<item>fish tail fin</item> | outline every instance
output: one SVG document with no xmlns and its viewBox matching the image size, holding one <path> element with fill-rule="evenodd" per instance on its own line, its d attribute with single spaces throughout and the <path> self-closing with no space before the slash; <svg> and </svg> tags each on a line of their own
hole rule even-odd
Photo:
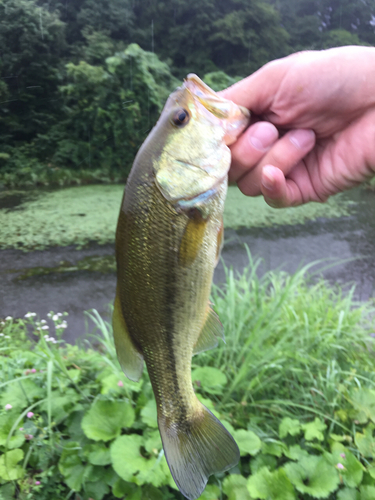
<svg viewBox="0 0 375 500">
<path fill-rule="evenodd" d="M 203 491 L 210 475 L 228 470 L 238 463 L 240 456 L 238 446 L 231 435 L 214 415 L 204 406 L 200 404 L 200 408 L 190 421 L 182 423 L 168 422 L 166 418 L 160 415 L 158 419 L 159 428 L 162 439 L 165 455 L 173 478 L 182 494 L 189 500 L 196 500 Z"/>
</svg>

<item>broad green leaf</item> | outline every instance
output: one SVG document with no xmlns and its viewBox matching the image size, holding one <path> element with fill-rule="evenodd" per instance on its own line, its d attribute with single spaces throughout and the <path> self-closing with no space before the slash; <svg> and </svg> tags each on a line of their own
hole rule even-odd
<svg viewBox="0 0 375 500">
<path fill-rule="evenodd" d="M 353 488 L 344 488 L 337 493 L 337 500 L 360 500 L 360 492 Z"/>
<path fill-rule="evenodd" d="M 372 423 L 365 428 L 363 433 L 356 432 L 355 437 L 355 442 L 361 454 L 365 457 L 371 458 L 375 458 L 375 439 L 373 435 L 374 428 Z"/>
<path fill-rule="evenodd" d="M 81 459 L 79 455 L 81 448 L 78 442 L 68 442 L 65 446 L 62 452 L 58 465 L 60 471 L 65 478 L 66 482 L 69 487 L 75 491 L 79 491 L 80 490 L 85 476 L 86 470 L 85 466 L 82 463 Z"/>
<path fill-rule="evenodd" d="M 144 423 L 150 427 L 155 428 L 159 427 L 158 426 L 157 419 L 157 413 L 156 404 L 155 400 L 151 399 L 153 400 L 149 400 L 147 404 L 142 408 L 141 413 L 141 418 Z"/>
<path fill-rule="evenodd" d="M 373 486 L 364 485 L 360 487 L 360 491 L 361 497 L 360 495 L 360 500 L 374 500 L 375 498 L 375 487 Z"/>
<path fill-rule="evenodd" d="M 285 438 L 289 433 L 292 437 L 297 435 L 301 432 L 301 428 L 302 428 L 300 423 L 298 420 L 289 418 L 290 417 L 286 417 L 284 418 L 283 418 L 279 425 L 279 437 L 281 438 Z"/>
<path fill-rule="evenodd" d="M 268 442 L 262 442 L 261 446 L 262 452 L 262 453 L 272 455 L 279 457 L 281 457 L 287 451 L 287 447 L 284 443 L 277 441 L 273 441 Z"/>
<path fill-rule="evenodd" d="M 64 395 L 58 390 L 52 391 L 51 396 L 51 410 L 53 419 L 56 423 L 60 423 L 64 418 L 66 418 L 74 404 L 79 400 L 79 396 L 75 390 L 69 388 L 64 391 Z M 48 410 L 48 401 L 46 401 L 40 405 L 40 410 L 47 412 Z"/>
<path fill-rule="evenodd" d="M 18 428 L 22 426 L 21 422 L 18 427 L 15 431 L 12 436 L 8 441 L 9 434 L 14 423 L 18 416 L 13 413 L 15 412 L 10 412 L 0 416 L 0 446 L 8 446 L 8 449 L 13 449 L 22 446 L 25 440 L 24 433 L 20 432 Z"/>
<path fill-rule="evenodd" d="M 160 434 L 158 430 L 155 430 L 150 432 L 146 434 L 144 434 L 145 442 L 144 446 L 147 452 L 156 455 L 161 451 L 162 445 Z"/>
<path fill-rule="evenodd" d="M 306 450 L 301 448 L 301 446 L 297 445 L 293 445 L 292 447 L 291 445 L 287 451 L 285 451 L 285 455 L 289 458 L 293 460 L 299 460 L 302 458 L 307 457 L 310 455 L 309 454 Z"/>
<path fill-rule="evenodd" d="M 288 463 L 284 465 L 284 469 L 288 477 L 297 490 L 302 493 L 306 493 L 315 498 L 325 498 L 336 489 L 339 483 L 339 476 L 335 467 L 327 462 L 324 457 L 312 456 L 303 458 L 296 463 Z"/>
<path fill-rule="evenodd" d="M 281 468 L 271 473 L 266 467 L 260 469 L 257 473 L 249 477 L 247 484 L 247 487 L 251 497 L 262 500 L 296 500 L 296 495 L 294 489 L 284 470 Z"/>
<path fill-rule="evenodd" d="M 198 383 L 206 392 L 214 394 L 222 394 L 223 388 L 227 382 L 227 378 L 225 374 L 221 371 L 216 368 L 206 366 L 204 367 L 199 367 L 192 371 L 192 381 Z"/>
<path fill-rule="evenodd" d="M 223 484 L 223 492 L 228 496 L 228 500 L 251 500 L 251 497 L 247 488 L 247 480 L 242 476 L 238 474 L 231 474 L 224 479 Z"/>
<path fill-rule="evenodd" d="M 343 478 L 345 485 L 353 488 L 359 485 L 362 481 L 364 469 L 362 465 L 351 452 L 340 443 L 333 443 L 331 450 L 332 454 L 329 461 L 332 465 L 336 465 L 341 464 L 344 468 L 339 470 L 340 474 Z"/>
<path fill-rule="evenodd" d="M 111 391 L 115 394 L 126 394 L 124 391 L 126 390 L 134 392 L 138 392 L 142 389 L 143 382 L 142 378 L 139 382 L 134 382 L 128 379 L 124 374 L 119 372 L 120 373 L 112 373 L 102 379 L 101 380 L 101 394 L 107 394 Z M 120 382 L 122 382 L 122 386 L 117 385 Z"/>
<path fill-rule="evenodd" d="M 356 419 L 360 421 L 360 423 L 365 423 L 370 420 L 375 423 L 375 391 L 367 388 L 363 388 L 359 389 L 356 389 L 351 392 L 349 399 L 351 403 L 357 412 Z"/>
<path fill-rule="evenodd" d="M 108 485 L 101 481 L 93 482 L 86 481 L 84 485 L 84 489 L 86 493 L 87 497 L 91 498 L 93 500 L 102 500 L 104 496 L 108 493 L 109 493 L 109 489 Z"/>
<path fill-rule="evenodd" d="M 252 460 L 251 461 L 250 466 L 252 474 L 254 474 L 260 469 L 264 467 L 266 467 L 271 471 L 275 470 L 277 466 L 277 461 L 276 457 L 272 455 L 258 454 L 256 458 Z"/>
<path fill-rule="evenodd" d="M 0 456 L 0 478 L 9 481 L 20 479 L 24 476 L 25 470 L 17 463 L 24 458 L 24 453 L 22 449 L 15 449 L 5 453 Z"/>
<path fill-rule="evenodd" d="M 2 486 L 0 486 L 0 500 L 9 500 L 14 498 L 15 486 L 15 484 L 13 483 L 9 483 L 9 482 Z"/>
<path fill-rule="evenodd" d="M 375 479 L 375 464 L 367 468 L 367 471 L 371 477 Z"/>
<path fill-rule="evenodd" d="M 134 482 L 139 485 L 150 483 L 156 487 L 159 487 L 167 483 L 169 479 L 169 470 L 164 455 L 160 460 L 156 457 L 152 457 L 149 459 L 144 461 L 142 467 L 138 473 L 135 477 Z"/>
<path fill-rule="evenodd" d="M 214 485 L 207 485 L 203 493 L 199 496 L 197 500 L 220 500 L 221 494 L 220 489 L 218 486 Z"/>
<path fill-rule="evenodd" d="M 147 460 L 141 456 L 140 449 L 143 443 L 143 437 L 135 434 L 128 435 L 124 435 L 117 438 L 111 445 L 111 455 L 112 465 L 117 474 L 126 481 L 131 481 L 134 474 L 146 467 Z"/>
<path fill-rule="evenodd" d="M 129 427 L 133 424 L 135 418 L 135 414 L 131 405 L 123 401 L 105 401 L 99 400 L 95 402 L 84 416 L 82 420 L 82 427 L 83 431 L 87 437 L 96 441 L 109 441 L 120 435 L 121 429 Z"/>
<path fill-rule="evenodd" d="M 317 416 L 312 423 L 302 424 L 301 426 L 304 431 L 305 435 L 305 439 L 308 441 L 311 441 L 315 439 L 322 441 L 324 440 L 324 436 L 323 432 L 326 428 L 327 427 Z"/>
<path fill-rule="evenodd" d="M 7 404 L 11 404 L 14 411 L 15 409 L 20 410 L 26 408 L 37 399 L 44 397 L 44 390 L 35 384 L 32 380 L 28 379 L 24 379 L 19 381 L 15 380 L 15 382 L 7 385 L 5 392 L 1 395 L 0 400 L 0 406 L 4 407 Z"/>
<path fill-rule="evenodd" d="M 256 455 L 259 451 L 261 447 L 261 441 L 257 435 L 254 432 L 242 429 L 233 432 L 233 436 L 236 441 L 239 448 L 241 456 L 249 455 Z"/>
<path fill-rule="evenodd" d="M 88 455 L 88 459 L 91 464 L 96 465 L 104 466 L 109 464 L 111 463 L 110 450 L 110 449 L 105 446 L 105 445 L 101 443 L 98 443 L 91 446 L 91 450 L 89 454 Z"/>
<path fill-rule="evenodd" d="M 134 484 L 128 482 L 123 480 L 122 478 L 118 478 L 112 487 L 112 491 L 113 495 L 117 498 L 121 498 L 125 497 L 128 498 L 128 494 L 129 495 L 133 492 L 136 487 Z"/>
</svg>

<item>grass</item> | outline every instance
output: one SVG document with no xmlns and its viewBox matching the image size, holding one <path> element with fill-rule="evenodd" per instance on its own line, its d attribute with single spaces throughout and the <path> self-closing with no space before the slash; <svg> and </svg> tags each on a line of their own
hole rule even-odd
<svg viewBox="0 0 375 500">
<path fill-rule="evenodd" d="M 13 208 L 0 208 L 0 248 L 17 248 L 25 250 L 42 249 L 51 246 L 61 246 L 74 245 L 81 247 L 92 241 L 96 241 L 100 244 L 113 243 L 116 224 L 123 192 L 123 185 L 90 185 L 72 187 L 58 190 L 48 191 L 44 190 L 25 192 L 23 201 L 21 192 L 3 192 L 0 196 L 0 204 L 6 205 L 11 196 L 21 202 Z M 257 198 L 246 197 L 235 187 L 229 187 L 224 216 L 225 227 L 261 227 L 288 224 L 298 224 L 321 217 L 329 218 L 347 215 L 349 208 L 341 196 L 333 197 L 325 204 L 311 203 L 305 206 L 276 210 L 268 206 L 261 197 Z"/>
</svg>

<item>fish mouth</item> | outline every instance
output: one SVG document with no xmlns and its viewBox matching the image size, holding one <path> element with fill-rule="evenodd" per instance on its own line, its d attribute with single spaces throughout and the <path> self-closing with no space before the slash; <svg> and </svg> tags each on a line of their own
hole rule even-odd
<svg viewBox="0 0 375 500">
<path fill-rule="evenodd" d="M 188 74 L 184 84 L 185 88 L 209 111 L 218 118 L 223 120 L 238 119 L 246 121 L 250 120 L 250 111 L 246 108 L 242 106 L 234 104 L 233 102 L 220 96 L 207 85 L 195 74 Z"/>
</svg>

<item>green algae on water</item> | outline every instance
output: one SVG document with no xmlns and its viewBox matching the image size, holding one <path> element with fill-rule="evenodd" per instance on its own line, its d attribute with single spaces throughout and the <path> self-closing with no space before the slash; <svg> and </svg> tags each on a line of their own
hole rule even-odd
<svg viewBox="0 0 375 500">
<path fill-rule="evenodd" d="M 244 196 L 236 186 L 229 186 L 224 213 L 224 226 L 236 229 L 243 227 L 271 227 L 277 225 L 293 225 L 302 224 L 310 220 L 315 220 L 319 218 L 335 218 L 351 215 L 353 208 L 349 211 L 350 202 L 344 198 L 345 194 L 339 194 L 332 197 L 325 203 L 318 203 L 312 202 L 301 206 L 278 209 L 270 207 L 264 200 L 263 196 L 255 197 Z"/>
<path fill-rule="evenodd" d="M 4 208 L 0 209 L 0 248 L 16 248 L 26 250 L 37 250 L 52 246 L 61 246 L 74 245 L 81 247 L 93 241 L 102 244 L 114 242 L 116 225 L 124 187 L 123 185 L 91 185 L 66 188 L 51 191 L 37 190 L 25 193 L 25 198 L 12 209 L 6 203 L 6 194 L 2 194 Z M 349 202 L 344 199 L 342 195 L 337 195 L 324 204 L 311 203 L 298 207 L 283 209 L 274 209 L 268 206 L 261 197 L 253 198 L 244 196 L 235 186 L 229 188 L 224 214 L 224 225 L 235 229 L 242 227 L 271 227 L 275 225 L 293 225 L 320 218 L 342 217 L 349 214 Z"/>
</svg>

